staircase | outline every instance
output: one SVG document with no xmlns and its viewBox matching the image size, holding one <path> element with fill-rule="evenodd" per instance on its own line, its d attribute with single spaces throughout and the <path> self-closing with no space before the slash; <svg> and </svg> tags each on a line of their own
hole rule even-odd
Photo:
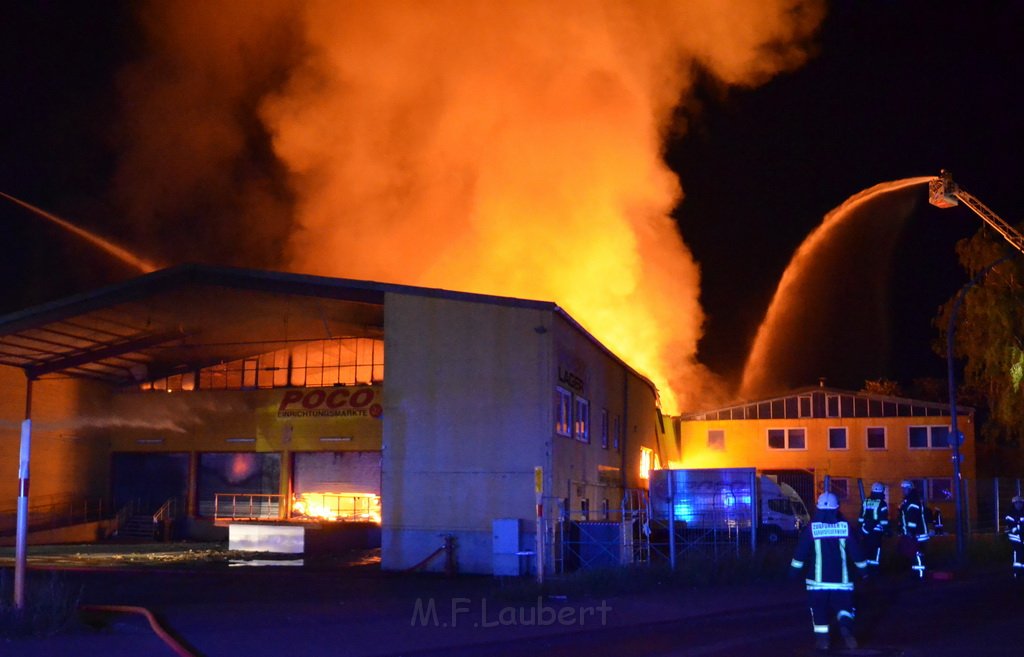
<svg viewBox="0 0 1024 657">
<path fill-rule="evenodd" d="M 116 534 L 118 538 L 140 541 L 155 541 L 157 526 L 153 523 L 153 514 L 137 514 L 128 516 L 122 522 Z"/>
</svg>

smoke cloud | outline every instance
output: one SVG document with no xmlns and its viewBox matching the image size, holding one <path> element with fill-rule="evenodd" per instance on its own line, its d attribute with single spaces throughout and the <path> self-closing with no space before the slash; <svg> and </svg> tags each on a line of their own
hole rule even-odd
<svg viewBox="0 0 1024 657">
<path fill-rule="evenodd" d="M 699 71 L 727 85 L 752 86 L 801 64 L 824 11 L 821 0 L 562 1 L 520 0 L 504 3 L 468 0 L 362 2 L 284 1 L 255 3 L 149 3 L 143 13 L 150 54 L 124 73 L 126 154 L 116 188 L 131 218 L 164 233 L 177 215 L 213 217 L 217 227 L 197 226 L 205 235 L 243 234 L 225 260 L 254 265 L 278 263 L 296 271 L 548 300 L 558 303 L 605 344 L 657 384 L 668 412 L 693 405 L 714 380 L 695 358 L 704 318 L 699 301 L 699 270 L 670 216 L 683 194 L 678 180 L 661 155 L 676 109 L 687 102 Z"/>
</svg>

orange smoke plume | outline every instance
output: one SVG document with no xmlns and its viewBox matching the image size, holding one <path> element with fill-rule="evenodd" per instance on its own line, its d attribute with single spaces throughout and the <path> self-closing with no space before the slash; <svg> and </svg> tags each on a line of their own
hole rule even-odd
<svg viewBox="0 0 1024 657">
<path fill-rule="evenodd" d="M 668 413 L 692 404 L 710 379 L 695 357 L 704 317 L 699 302 L 699 270 L 670 217 L 682 194 L 678 179 L 660 157 L 675 109 L 688 98 L 698 69 L 730 85 L 754 85 L 805 60 L 804 46 L 823 16 L 820 0 L 564 1 L 413 0 L 365 3 L 325 1 L 218 4 L 215 14 L 196 19 L 195 5 L 157 4 L 149 11 L 159 15 L 160 45 L 148 71 L 162 65 L 205 81 L 163 96 L 162 115 L 172 121 L 175 103 L 201 103 L 201 122 L 183 134 L 200 141 L 199 155 L 215 162 L 238 144 L 238 130 L 226 128 L 257 87 L 232 76 L 260 71 L 277 76 L 259 91 L 258 112 L 295 197 L 286 261 L 299 271 L 555 301 L 622 358 L 656 382 Z M 270 48 L 284 31 L 289 36 L 277 62 Z M 194 183 L 204 167 L 183 165 L 181 174 Z M 187 160 L 187 148 L 174 146 L 174 152 Z"/>
</svg>

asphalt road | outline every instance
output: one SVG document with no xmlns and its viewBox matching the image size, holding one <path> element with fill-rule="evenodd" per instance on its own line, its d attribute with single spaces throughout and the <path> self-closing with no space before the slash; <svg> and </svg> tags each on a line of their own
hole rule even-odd
<svg viewBox="0 0 1024 657">
<path fill-rule="evenodd" d="M 741 586 L 659 590 L 606 597 L 584 593 L 536 598 L 511 595 L 490 577 L 443 577 L 383 573 L 371 565 L 341 568 L 280 566 L 263 568 L 89 568 L 57 571 L 67 587 L 79 591 L 84 604 L 137 605 L 151 609 L 196 657 L 326 656 L 381 657 L 547 656 L 584 655 L 591 657 L 685 657 L 800 656 L 813 654 L 810 621 L 802 583 L 786 581 Z M 863 648 L 852 654 L 918 657 L 1021 655 L 1020 619 L 1024 606 L 1024 590 L 1000 571 L 922 582 L 891 576 L 868 581 L 858 593 L 858 633 Z M 176 655 L 139 617 L 113 615 L 94 626 L 52 637 L 0 641 L 0 655 L 23 657 L 94 655 L 105 657 L 156 657 Z M 38 569 L 31 574 L 44 576 L 53 570 Z"/>
</svg>

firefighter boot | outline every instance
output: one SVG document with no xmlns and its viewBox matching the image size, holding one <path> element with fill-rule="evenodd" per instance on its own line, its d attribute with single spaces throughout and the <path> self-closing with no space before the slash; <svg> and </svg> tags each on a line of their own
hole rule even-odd
<svg viewBox="0 0 1024 657">
<path fill-rule="evenodd" d="M 821 652 L 828 652 L 830 646 L 830 642 L 828 634 L 816 634 L 815 645 L 815 650 Z"/>
<path fill-rule="evenodd" d="M 858 643 L 851 630 L 845 626 L 840 626 L 840 633 L 843 639 L 845 648 L 852 651 L 858 647 Z"/>
</svg>

